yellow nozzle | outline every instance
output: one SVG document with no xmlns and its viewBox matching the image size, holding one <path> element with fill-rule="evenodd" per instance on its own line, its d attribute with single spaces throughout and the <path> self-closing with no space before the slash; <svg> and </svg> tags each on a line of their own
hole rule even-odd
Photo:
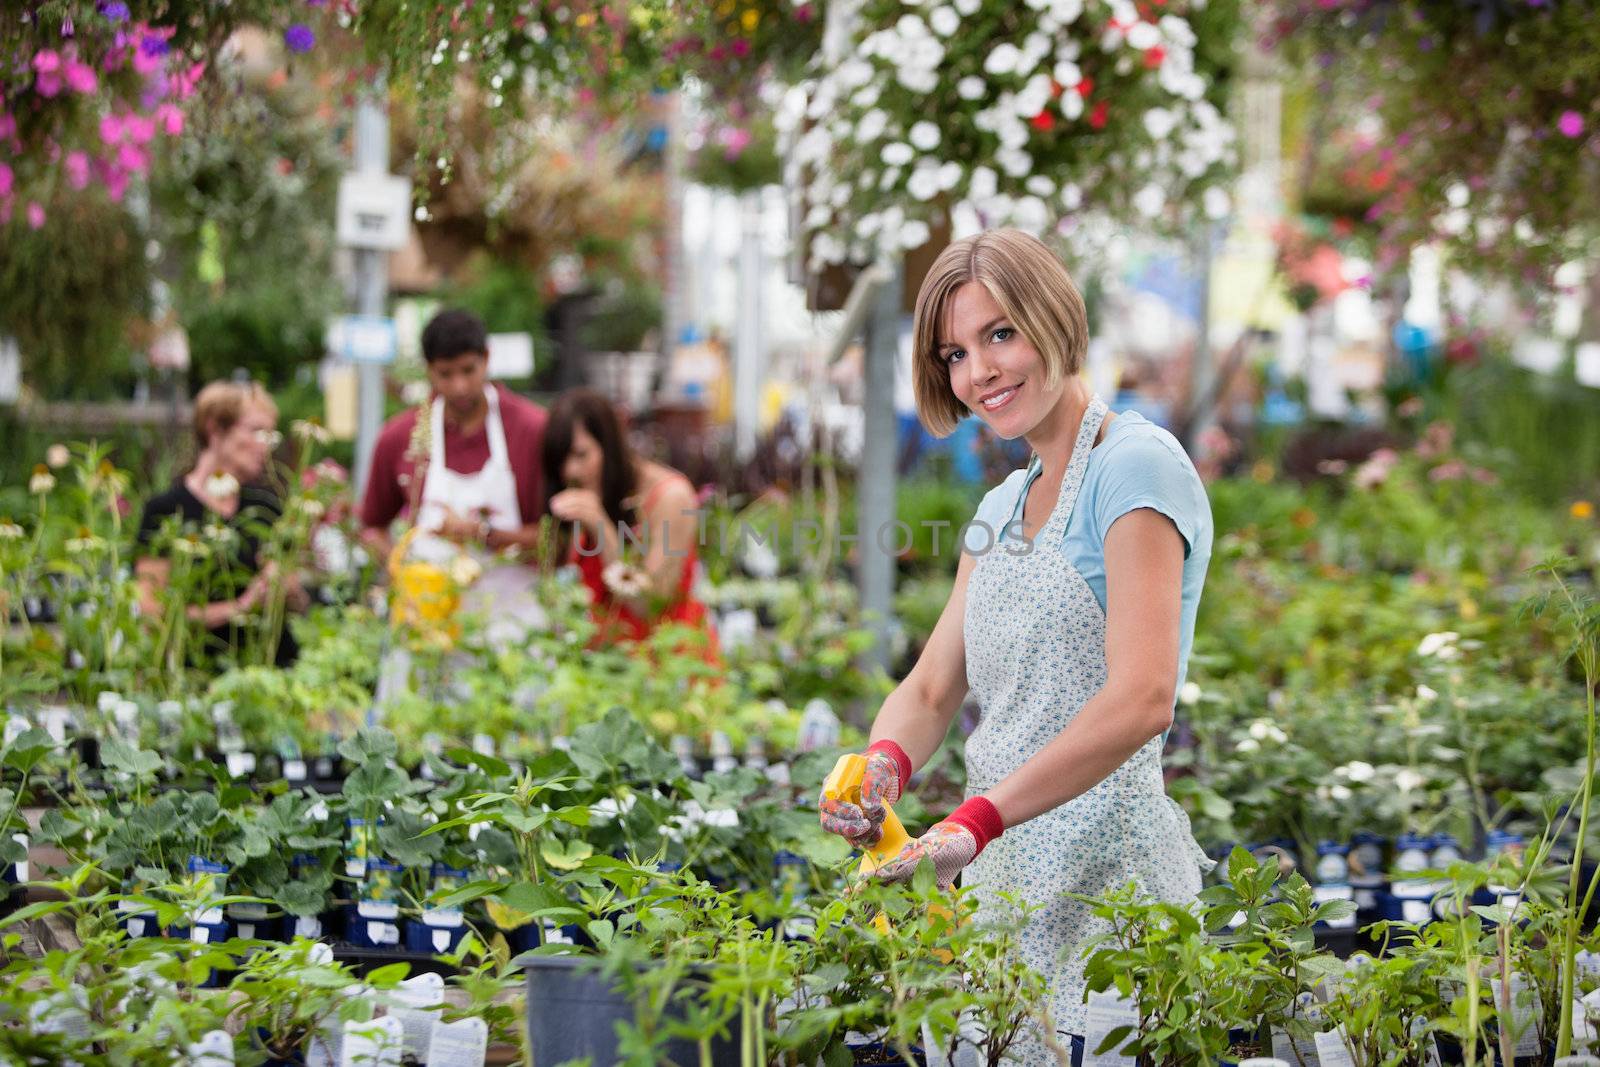
<svg viewBox="0 0 1600 1067">
<path fill-rule="evenodd" d="M 861 786 L 866 766 L 866 757 L 860 754 L 846 754 L 841 756 L 825 780 L 822 793 L 830 799 L 855 804 L 861 803 Z M 885 805 L 886 815 L 881 827 L 881 835 L 877 842 L 864 850 L 859 873 L 869 874 L 897 855 L 911 839 L 890 806 Z"/>
</svg>

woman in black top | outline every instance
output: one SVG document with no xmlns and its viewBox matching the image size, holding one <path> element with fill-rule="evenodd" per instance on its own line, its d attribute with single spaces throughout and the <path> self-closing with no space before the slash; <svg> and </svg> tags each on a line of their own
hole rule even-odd
<svg viewBox="0 0 1600 1067">
<path fill-rule="evenodd" d="M 141 612 L 158 619 L 164 611 L 158 595 L 170 582 L 175 550 L 215 556 L 215 582 L 212 601 L 187 605 L 187 618 L 202 623 L 212 640 L 213 651 L 240 646 L 244 618 L 267 603 L 274 581 L 287 582 L 287 605 L 301 611 L 309 600 L 293 575 L 279 575 L 273 563 L 262 566 L 258 558 L 261 533 L 278 519 L 283 509 L 277 496 L 260 484 L 277 439 L 277 409 L 269 394 L 257 383 L 214 382 L 202 389 L 194 404 L 194 429 L 199 451 L 192 469 L 146 503 L 137 535 L 141 553 L 134 567 L 141 591 Z M 287 627 L 278 643 L 276 659 L 280 666 L 293 661 L 297 650 Z M 159 536 L 175 516 L 179 540 L 167 542 Z"/>
</svg>

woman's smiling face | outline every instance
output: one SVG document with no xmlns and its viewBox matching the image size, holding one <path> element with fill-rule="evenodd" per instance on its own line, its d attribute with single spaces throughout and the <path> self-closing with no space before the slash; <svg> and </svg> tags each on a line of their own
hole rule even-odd
<svg viewBox="0 0 1600 1067">
<path fill-rule="evenodd" d="M 1023 437 L 1058 404 L 1066 383 L 1048 384 L 1046 363 L 1027 338 L 1022 335 L 984 285 L 973 280 L 956 289 L 946 304 L 937 337 L 937 354 L 948 368 L 950 388 L 957 399 L 978 415 L 1003 439 Z"/>
</svg>

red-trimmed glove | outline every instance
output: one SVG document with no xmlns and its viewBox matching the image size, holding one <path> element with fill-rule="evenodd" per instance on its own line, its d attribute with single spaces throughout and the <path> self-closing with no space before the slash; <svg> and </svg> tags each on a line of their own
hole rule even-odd
<svg viewBox="0 0 1600 1067">
<path fill-rule="evenodd" d="M 908 881 L 925 858 L 933 860 L 938 886 L 948 889 L 958 873 L 981 853 L 988 843 L 1000 837 L 1005 827 L 998 809 L 986 798 L 979 796 L 967 800 L 944 820 L 930 828 L 924 835 L 908 843 L 899 854 L 874 872 L 874 877 L 887 882 Z"/>
<path fill-rule="evenodd" d="M 886 807 L 898 801 L 912 772 L 911 757 L 896 743 L 888 739 L 873 743 L 866 751 L 867 762 L 862 782 L 860 805 L 824 797 L 819 800 L 820 822 L 824 830 L 844 837 L 855 847 L 864 848 L 878 842 L 886 815 Z"/>
</svg>

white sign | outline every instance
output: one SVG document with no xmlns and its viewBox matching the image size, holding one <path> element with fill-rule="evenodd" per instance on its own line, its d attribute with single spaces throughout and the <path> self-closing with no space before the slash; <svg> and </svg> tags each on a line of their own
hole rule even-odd
<svg viewBox="0 0 1600 1067">
<path fill-rule="evenodd" d="M 341 244 L 352 248 L 393 251 L 405 247 L 408 240 L 411 214 L 411 183 L 405 178 L 385 174 L 351 173 L 341 177 L 337 207 L 337 238 Z"/>
<path fill-rule="evenodd" d="M 437 1017 L 437 1008 L 444 1004 L 444 982 L 439 974 L 427 973 L 401 982 L 390 995 L 392 1002 L 388 1009 L 388 1016 L 399 1020 L 403 1028 L 404 1053 L 414 1058 L 421 1058 L 428 1050 Z"/>
<path fill-rule="evenodd" d="M 404 1027 L 399 1019 L 389 1016 L 366 1022 L 348 1021 L 344 1024 L 340 1067 L 401 1067 L 404 1041 Z"/>
<path fill-rule="evenodd" d="M 487 1053 L 488 1035 L 486 1022 L 480 1018 L 465 1018 L 453 1023 L 439 1023 L 434 1026 L 425 1061 L 428 1067 L 482 1067 Z"/>
<path fill-rule="evenodd" d="M 1577 380 L 1580 384 L 1591 387 L 1600 388 L 1600 342 L 1584 342 L 1576 346 L 1575 353 L 1575 372 Z"/>
<path fill-rule="evenodd" d="M 1343 1026 L 1332 1031 L 1316 1033 L 1315 1038 L 1316 1047 L 1321 1067 L 1354 1067 L 1352 1055 L 1343 1038 Z"/>
<path fill-rule="evenodd" d="M 350 362 L 388 364 L 394 361 L 397 345 L 397 335 L 393 319 L 379 316 L 345 315 L 335 320 L 331 330 L 330 347 Z"/>
<path fill-rule="evenodd" d="M 488 376 L 492 379 L 513 379 L 530 377 L 534 371 L 534 348 L 531 334 L 525 333 L 497 333 L 488 335 Z"/>
<path fill-rule="evenodd" d="M 1112 1031 L 1123 1026 L 1139 1027 L 1139 1017 L 1136 1003 L 1113 992 L 1092 992 L 1088 998 L 1084 1040 L 1083 1067 L 1123 1067 L 1134 1063 L 1134 1057 L 1123 1055 L 1119 1050 L 1127 1038 L 1105 1053 L 1095 1052 Z"/>
</svg>

